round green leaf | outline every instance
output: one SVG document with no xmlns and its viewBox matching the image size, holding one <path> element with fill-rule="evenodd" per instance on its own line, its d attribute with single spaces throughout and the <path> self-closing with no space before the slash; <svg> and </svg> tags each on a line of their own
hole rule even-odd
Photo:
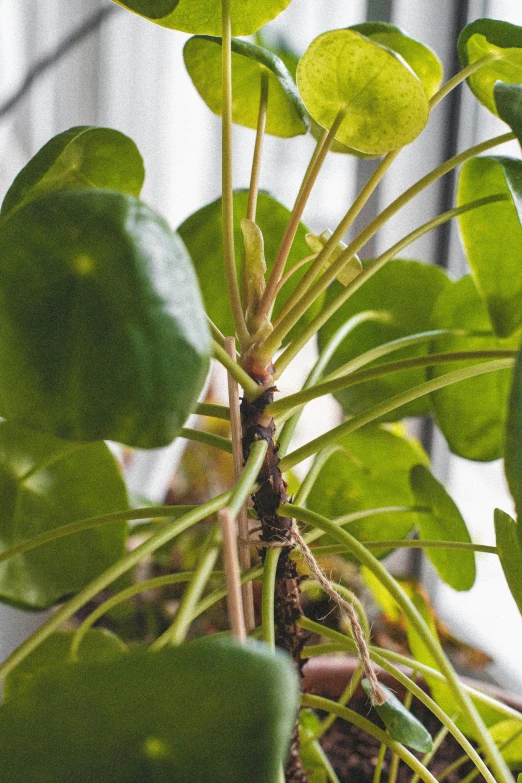
<svg viewBox="0 0 522 783">
<path fill-rule="evenodd" d="M 399 28 L 391 24 L 383 22 L 367 22 L 349 27 L 353 30 L 399 54 L 415 73 L 422 83 L 429 99 L 439 90 L 443 75 L 443 66 L 436 54 L 427 46 L 409 37 Z"/>
<path fill-rule="evenodd" d="M 284 64 L 276 55 L 261 47 L 242 40 L 232 39 L 232 83 L 234 96 L 232 114 L 234 122 L 253 129 L 257 127 L 260 96 L 261 77 L 264 72 L 268 77 L 268 98 L 266 124 L 266 132 L 275 136 L 289 137 L 305 133 L 309 123 L 308 113 L 302 103 L 291 75 Z M 184 48 L 184 60 L 188 71 L 200 95 L 210 109 L 218 115 L 222 115 L 222 61 L 221 38 L 206 36 L 198 36 L 188 40 Z"/>
<path fill-rule="evenodd" d="M 284 760 L 298 708 L 298 679 L 287 655 L 273 655 L 266 647 L 212 641 L 153 652 L 124 655 L 105 663 L 82 662 L 49 670 L 34 678 L 24 693 L 0 707 L 0 765 L 8 783 L 25 783 L 32 780 L 53 783 L 108 781 L 115 783 L 171 783 L 193 783 L 197 781 L 271 783 Z"/>
<path fill-rule="evenodd" d="M 522 82 L 522 27 L 503 21 L 488 19 L 479 19 L 466 26 L 460 35 L 458 43 L 458 52 L 463 68 L 485 57 L 491 56 L 495 59 L 485 64 L 467 79 L 468 84 L 478 100 L 492 112 L 497 114 L 493 90 L 496 80 L 509 83 L 517 83 Z"/>
<path fill-rule="evenodd" d="M 499 509 L 495 509 L 495 523 L 496 543 L 498 554 L 508 585 L 519 610 L 522 616 L 522 535 L 519 525 L 506 513 Z"/>
<path fill-rule="evenodd" d="M 381 427 L 369 426 L 355 432 L 339 441 L 340 449 L 333 453 L 320 472 L 307 501 L 307 507 L 331 519 L 358 511 L 375 508 L 416 505 L 409 481 L 410 470 L 416 464 L 429 462 L 419 442 L 401 436 Z M 375 515 L 350 524 L 350 532 L 361 541 L 404 538 L 419 524 L 420 514 L 399 512 Z"/>
<path fill-rule="evenodd" d="M 336 134 L 337 141 L 366 153 L 378 154 L 397 149 L 413 141 L 425 126 L 429 113 L 428 99 L 422 84 L 406 64 L 392 51 L 351 30 L 344 29 L 325 33 L 314 40 L 300 61 L 297 72 L 298 86 L 305 105 L 314 119 L 325 128 L 331 128 L 340 110 L 347 112 Z"/>
<path fill-rule="evenodd" d="M 421 539 L 471 543 L 471 541 L 465 522 L 451 497 L 425 466 L 417 465 L 412 470 L 410 476 L 411 486 L 418 506 L 430 507 L 430 514 L 420 514 L 418 524 Z M 468 590 L 474 585 L 476 574 L 474 551 L 462 550 L 438 549 L 429 547 L 424 551 L 437 571 L 441 579 L 456 590 L 463 591 Z"/>
<path fill-rule="evenodd" d="M 433 749 L 433 742 L 430 734 L 418 719 L 409 712 L 399 699 L 395 696 L 391 690 L 381 684 L 381 688 L 388 698 L 384 704 L 373 706 L 393 739 L 419 752 L 426 753 Z M 372 692 L 368 679 L 363 679 L 361 684 L 368 695 Z"/>
<path fill-rule="evenodd" d="M 144 448 L 159 447 L 171 442 L 182 427 L 204 383 L 209 361 L 209 336 L 195 276 L 183 244 L 160 217 L 136 199 L 112 191 L 91 189 L 84 191 L 60 191 L 38 198 L 16 212 L 3 225 L 0 232 L 0 345 L 3 367 L 0 376 L 0 415 L 75 441 L 109 439 Z"/>
<path fill-rule="evenodd" d="M 328 365 L 327 372 L 331 372 L 365 352 L 389 341 L 431 329 L 430 315 L 438 296 L 450 283 L 446 274 L 438 267 L 415 261 L 392 260 L 350 297 L 347 301 L 322 328 L 319 333 L 320 351 L 341 325 L 355 314 L 367 311 L 376 311 L 383 314 L 383 321 L 369 320 L 356 327 L 342 342 Z M 355 414 L 367 409 L 426 380 L 426 370 L 422 368 L 393 374 L 337 392 L 335 396 L 347 414 Z M 393 412 L 388 416 L 393 420 L 428 413 L 430 409 L 429 399 L 424 397 Z M 390 357 L 379 360 L 373 364 L 426 354 L 428 344 L 419 344 L 396 352 Z M 330 287 L 326 301 L 336 296 L 342 288 L 336 283 Z"/>
<path fill-rule="evenodd" d="M 39 151 L 16 177 L 5 197 L 1 212 L 3 216 L 31 200 L 48 192 L 68 188 L 107 188 L 136 196 L 140 193 L 145 175 L 142 157 L 133 141 L 122 133 L 112 129 L 83 126 L 73 128 L 60 134 L 52 139 Z"/>
<path fill-rule="evenodd" d="M 359 25 L 354 25 L 348 29 L 357 32 L 399 54 L 415 73 L 422 83 L 429 99 L 437 90 L 442 78 L 442 65 L 435 54 L 426 46 L 405 35 L 398 27 L 384 22 L 366 22 Z M 331 151 L 343 154 L 349 154 L 366 159 L 373 159 L 379 155 L 361 152 L 340 142 L 336 138 L 331 147 Z M 322 127 L 313 119 L 311 132 L 315 139 L 319 139 L 323 131 Z"/>
<path fill-rule="evenodd" d="M 297 68 L 299 61 L 299 55 L 291 48 L 286 40 L 278 37 L 275 41 L 259 32 L 256 36 L 256 41 L 261 44 L 264 48 L 274 53 L 278 58 L 282 60 L 294 80 L 296 79 Z M 366 154 L 340 143 L 334 139 L 330 147 L 331 152 L 346 154 L 351 154 L 361 158 L 373 158 L 378 156 Z M 317 140 L 323 135 L 324 129 L 313 119 L 307 114 L 307 120 L 310 125 L 310 131 L 313 137 Z"/>
<path fill-rule="evenodd" d="M 116 2 L 165 27 L 193 34 L 222 35 L 222 0 L 161 0 L 161 5 L 157 8 L 159 0 L 115 0 Z M 290 4 L 290 0 L 229 0 L 232 32 L 236 36 L 251 35 L 277 16 Z"/>
<path fill-rule="evenodd" d="M 0 423 L 0 542 L 2 551 L 42 533 L 75 521 L 128 508 L 126 491 L 119 467 L 104 443 L 81 444 L 62 441 L 50 435 L 29 430 L 5 421 Z M 0 596 L 3 601 L 35 609 L 47 608 L 65 596 L 81 589 L 122 555 L 127 528 L 127 524 L 118 522 L 68 536 L 9 559 L 0 565 Z"/>
<path fill-rule="evenodd" d="M 179 0 L 113 0 L 118 4 L 152 20 L 158 20 L 172 13 L 179 3 Z"/>
<path fill-rule="evenodd" d="M 194 262 L 208 315 L 225 335 L 234 334 L 234 327 L 228 302 L 222 250 L 222 206 L 220 198 L 190 216 L 178 230 Z M 265 255 L 268 272 L 271 270 L 291 213 L 267 193 L 259 192 L 256 221 L 263 234 Z M 243 235 L 241 229 L 241 221 L 246 215 L 248 196 L 247 191 L 235 191 L 234 196 L 234 227 L 237 272 L 241 272 L 243 253 Z M 307 228 L 300 223 L 289 257 L 288 269 L 310 254 L 306 240 Z M 274 312 L 275 316 L 306 272 L 306 265 L 292 275 L 281 290 Z M 323 303 L 320 299 L 307 313 L 299 325 L 310 322 L 317 314 Z M 286 342 L 292 340 L 295 329 L 287 337 Z"/>
<path fill-rule="evenodd" d="M 500 458 L 503 454 L 504 434 L 511 377 L 511 372 L 502 371 L 473 378 L 441 389 L 430 396 L 437 422 L 453 453 L 470 460 L 488 461 Z M 477 331 L 486 333 L 492 329 L 486 308 L 478 293 L 471 277 L 465 276 L 442 292 L 433 309 L 432 322 L 434 328 Z M 435 342 L 432 349 L 436 353 L 517 348 L 519 340 L 518 335 L 501 341 L 493 335 L 470 337 L 449 336 Z M 428 377 L 434 378 L 466 366 L 470 366 L 470 362 L 462 363 L 454 362 L 429 368 Z"/>
<path fill-rule="evenodd" d="M 467 257 L 479 292 L 486 304 L 494 330 L 499 337 L 509 337 L 522 325 L 522 161 L 506 157 L 494 157 L 484 156 L 469 160 L 463 165 L 458 182 L 457 201 L 459 206 L 480 198 L 498 194 L 505 195 L 507 200 L 493 203 L 475 210 L 469 210 L 459 216 L 459 225 Z"/>
<path fill-rule="evenodd" d="M 515 134 L 520 144 L 522 145 L 522 85 L 518 84 L 508 84 L 498 81 L 494 86 L 494 95 L 497 111 L 501 119 L 507 123 Z"/>
<path fill-rule="evenodd" d="M 69 661 L 72 640 L 74 635 L 74 631 L 61 631 L 51 635 L 10 672 L 5 679 L 3 692 L 4 702 L 19 697 L 31 684 L 32 680 L 46 670 L 61 666 Z M 78 653 L 78 659 L 82 661 L 104 663 L 114 659 L 126 651 L 127 647 L 116 635 L 104 629 L 94 628 L 87 631 L 82 640 Z"/>
<path fill-rule="evenodd" d="M 505 434 L 505 471 L 508 484 L 516 506 L 518 518 L 522 518 L 522 351 L 519 350 L 513 374 L 513 380 L 509 398 L 509 406 Z M 522 533 L 519 538 L 522 544 Z"/>
</svg>

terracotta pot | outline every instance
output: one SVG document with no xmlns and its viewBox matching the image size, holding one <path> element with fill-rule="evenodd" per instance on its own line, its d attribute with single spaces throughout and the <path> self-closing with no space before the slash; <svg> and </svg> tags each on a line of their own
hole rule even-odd
<svg viewBox="0 0 522 783">
<path fill-rule="evenodd" d="M 357 659 L 351 656 L 333 658 L 335 657 L 314 657 L 307 661 L 304 667 L 303 690 L 316 692 L 329 698 L 336 699 L 340 697 L 357 666 Z M 498 686 L 464 677 L 463 681 L 467 684 L 486 693 L 522 713 L 522 697 L 511 693 Z M 402 698 L 405 694 L 405 688 L 385 671 L 376 666 L 379 679 L 384 685 L 391 687 L 398 697 Z M 406 674 L 410 674 L 411 670 L 407 667 L 399 664 L 393 664 L 400 670 Z M 420 677 L 417 682 L 421 687 L 426 688 L 426 682 Z M 363 695 L 364 691 L 360 687 L 356 695 Z"/>
<path fill-rule="evenodd" d="M 336 721 L 329 733 L 324 736 L 324 748 L 342 783 L 371 783 L 379 749 L 379 743 L 362 731 L 343 721 Z M 336 700 L 340 697 L 359 663 L 355 658 L 347 656 L 337 658 L 325 657 L 311 658 L 304 666 L 303 689 Z M 462 749 L 452 736 L 448 735 L 438 750 L 429 768 L 436 777 L 450 764 L 462 756 Z M 496 698 L 522 713 L 522 698 L 510 694 L 497 687 L 465 678 L 466 683 Z M 348 705 L 379 725 L 380 720 L 370 707 L 368 698 L 360 685 Z M 421 712 L 413 709 L 434 737 L 441 725 L 430 711 L 420 705 L 418 701 L 414 700 Z M 379 680 L 392 689 L 401 700 L 405 695 L 405 688 L 386 672 L 376 666 Z M 459 783 L 473 768 L 472 763 L 468 762 L 446 778 L 446 783 Z M 411 778 L 411 770 L 401 763 L 397 783 L 407 783 Z M 387 753 L 384 764 L 382 780 L 386 782 L 391 758 Z M 407 675 L 412 671 L 407 666 L 396 666 Z M 420 677 L 417 683 L 426 689 L 426 684 Z"/>
</svg>

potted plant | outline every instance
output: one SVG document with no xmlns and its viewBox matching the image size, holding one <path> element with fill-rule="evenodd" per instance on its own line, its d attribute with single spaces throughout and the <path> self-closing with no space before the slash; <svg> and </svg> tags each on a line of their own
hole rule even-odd
<svg viewBox="0 0 522 783">
<path fill-rule="evenodd" d="M 388 779 L 395 779 L 399 761 L 411 767 L 414 778 L 433 783 L 430 762 L 444 735 L 450 733 L 487 783 L 509 783 L 520 756 L 522 714 L 461 681 L 440 644 L 426 600 L 391 576 L 381 559 L 393 549 L 423 548 L 442 579 L 456 590 L 468 590 L 475 580 L 475 551 L 499 557 L 514 598 L 522 611 L 522 536 L 518 524 L 501 510 L 495 511 L 496 543 L 475 545 L 455 504 L 432 474 L 424 449 L 397 424 L 405 417 L 433 414 L 454 453 L 477 461 L 505 456 L 506 474 L 517 507 L 522 501 L 522 360 L 516 358 L 522 326 L 522 162 L 490 154 L 498 144 L 522 136 L 522 28 L 485 18 L 467 26 L 458 40 L 462 71 L 444 83 L 439 60 L 431 50 L 391 25 L 370 23 L 328 32 L 313 40 L 301 60 L 245 40 L 289 5 L 290 0 L 122 0 L 121 5 L 158 25 L 195 34 L 185 45 L 185 64 L 204 102 L 222 117 L 223 196 L 186 220 L 176 233 L 138 198 L 145 173 L 133 141 L 111 129 L 80 126 L 53 138 L 16 177 L 3 203 L 0 218 L 0 445 L 2 496 L 1 600 L 31 610 L 56 607 L 49 619 L 0 666 L 5 686 L 0 718 L 0 764 L 3 780 L 16 781 L 202 781 L 254 783 L 339 780 L 317 740 L 337 716 L 382 743 L 373 779 L 378 780 L 387 747 L 394 756 Z M 478 100 L 507 123 L 505 133 L 457 155 L 424 176 L 345 244 L 346 233 L 401 150 L 422 132 L 434 107 L 465 80 Z M 179 436 L 233 455 L 234 486 L 198 505 L 130 506 L 118 466 L 103 440 L 140 448 L 162 447 Z M 329 150 L 381 158 L 374 172 L 334 231 L 311 235 L 301 222 L 307 201 Z M 183 584 L 172 622 L 147 650 L 94 626 L 105 613 L 148 589 Z M 291 212 L 259 188 L 264 132 L 290 138 L 311 131 L 318 141 Z M 361 263 L 357 254 L 388 220 L 425 188 L 461 165 L 455 208 L 431 218 L 375 259 Z M 324 557 L 356 564 L 369 587 L 400 614 L 407 629 L 410 657 L 371 645 L 369 623 L 358 597 L 326 575 Z M 401 257 L 412 240 L 457 217 L 472 274 L 453 283 L 441 269 Z M 299 681 L 306 658 L 349 651 L 358 656 L 354 677 L 338 701 L 300 690 Z M 347 416 L 343 423 L 297 449 L 291 439 L 306 402 L 333 393 Z M 132 583 L 123 578 L 148 557 L 187 540 L 194 530 L 191 567 Z M 257 130 L 249 190 L 232 191 L 232 122 Z M 301 391 L 280 398 L 276 383 L 311 339 L 318 339 L 319 358 Z M 303 616 L 301 597 L 312 585 L 336 604 L 345 623 L 336 629 Z M 190 625 L 225 597 L 231 630 L 186 641 Z M 198 401 L 213 356 L 228 372 L 229 405 Z M 361 677 L 381 724 L 346 705 Z M 435 738 L 408 709 L 414 695 L 442 726 Z M 287 482 L 295 466 L 313 456 L 313 465 L 289 498 Z M 129 521 L 142 520 L 140 543 L 125 549 Z M 261 583 L 261 619 L 256 618 L 252 582 Z M 201 429 L 183 428 L 190 412 L 201 415 Z M 217 433 L 213 422 L 230 422 L 230 437 Z M 406 695 L 402 702 L 392 691 L 396 683 Z"/>
</svg>

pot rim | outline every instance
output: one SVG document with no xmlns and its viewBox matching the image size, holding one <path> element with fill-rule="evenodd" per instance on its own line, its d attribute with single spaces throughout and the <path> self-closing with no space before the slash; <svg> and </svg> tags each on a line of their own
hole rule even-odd
<svg viewBox="0 0 522 783">
<path fill-rule="evenodd" d="M 311 658 L 307 660 L 303 668 L 303 678 L 302 685 L 305 692 L 313 691 L 334 699 L 339 699 L 358 664 L 358 659 L 350 655 L 340 657 L 320 656 Z M 522 696 L 510 692 L 499 686 L 463 676 L 462 681 L 468 685 L 500 701 L 522 713 Z M 385 685 L 394 691 L 399 698 L 403 698 L 405 694 L 405 688 L 387 672 L 376 665 L 375 667 L 378 678 Z M 411 669 L 405 665 L 395 664 L 396 667 L 409 676 L 413 673 Z M 416 683 L 426 691 L 428 687 L 423 678 L 419 677 Z M 364 691 L 360 685 L 355 695 L 363 697 Z"/>
</svg>

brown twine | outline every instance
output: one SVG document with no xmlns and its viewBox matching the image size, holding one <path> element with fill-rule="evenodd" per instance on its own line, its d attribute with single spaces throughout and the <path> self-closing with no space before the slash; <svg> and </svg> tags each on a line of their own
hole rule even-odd
<svg viewBox="0 0 522 783">
<path fill-rule="evenodd" d="M 258 549 L 273 548 L 294 548 L 295 544 L 283 538 L 273 541 L 264 541 L 260 539 L 255 539 L 251 538 L 247 539 L 242 538 L 238 538 L 238 541 L 243 544 L 255 547 Z"/>
<path fill-rule="evenodd" d="M 382 705 L 388 700 L 380 685 L 371 662 L 367 641 L 353 605 L 340 596 L 319 566 L 312 552 L 303 538 L 294 519 L 292 531 L 294 539 L 300 548 L 304 559 L 317 581 L 342 612 L 346 614 L 352 629 L 352 633 L 364 674 L 370 684 L 370 697 L 373 705 Z"/>
</svg>

